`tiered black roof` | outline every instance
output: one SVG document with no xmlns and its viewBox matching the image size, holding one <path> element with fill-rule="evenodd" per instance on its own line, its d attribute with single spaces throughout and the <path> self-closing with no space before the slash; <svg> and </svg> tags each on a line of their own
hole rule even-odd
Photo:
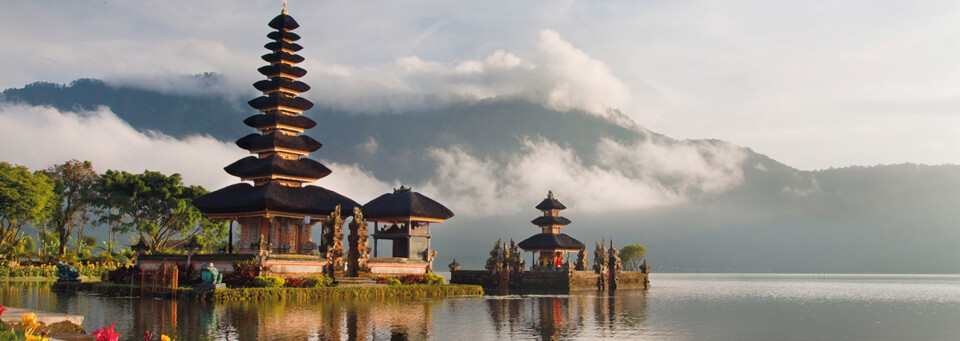
<svg viewBox="0 0 960 341">
<path fill-rule="evenodd" d="M 296 41 L 300 39 L 300 36 L 296 34 L 291 32 L 281 31 L 274 31 L 267 34 L 267 37 L 273 40 L 279 40 Z"/>
<path fill-rule="evenodd" d="M 316 186 L 292 187 L 270 182 L 263 185 L 253 186 L 247 183 L 238 183 L 207 194 L 194 200 L 193 204 L 206 214 L 223 214 L 247 212 L 275 211 L 309 215 L 328 215 L 332 213 L 337 205 L 341 205 L 341 213 L 346 216 L 352 215 L 352 208 L 361 206 L 347 197 L 321 187 Z"/>
<path fill-rule="evenodd" d="M 534 224 L 539 226 L 562 225 L 567 225 L 572 222 L 568 219 L 563 217 L 555 216 L 541 216 L 531 221 Z"/>
<path fill-rule="evenodd" d="M 237 146 L 250 151 L 258 151 L 273 148 L 282 148 L 310 153 L 323 147 L 321 143 L 306 135 L 293 136 L 276 133 L 265 135 L 253 133 L 246 136 L 236 141 Z"/>
<path fill-rule="evenodd" d="M 362 209 L 364 213 L 364 217 L 370 220 L 381 218 L 408 218 L 415 217 L 445 220 L 454 216 L 454 213 L 446 207 L 432 199 L 421 194 L 402 187 L 392 193 L 384 194 L 363 205 Z"/>
<path fill-rule="evenodd" d="M 301 50 L 303 47 L 298 44 L 288 42 L 281 40 L 280 41 L 276 41 L 265 44 L 264 47 L 269 50 L 288 50 L 296 52 Z"/>
<path fill-rule="evenodd" d="M 254 108 L 263 113 L 245 118 L 244 123 L 261 131 L 243 137 L 236 142 L 239 147 L 259 153 L 259 157 L 252 156 L 241 159 L 224 168 L 230 174 L 248 180 L 255 180 L 255 185 L 241 183 L 229 186 L 197 198 L 194 203 L 203 213 L 229 217 L 234 214 L 267 214 L 271 211 L 281 213 L 311 215 L 329 215 L 339 204 L 344 215 L 351 215 L 353 207 L 360 206 L 356 202 L 335 192 L 316 186 L 298 186 L 297 184 L 314 181 L 330 174 L 331 170 L 318 162 L 304 157 L 286 159 L 277 154 L 277 149 L 287 149 L 307 154 L 322 148 L 321 143 L 306 135 L 290 135 L 316 126 L 316 122 L 300 114 L 314 106 L 311 102 L 297 95 L 310 89 L 308 84 L 295 80 L 307 74 L 306 70 L 292 65 L 303 61 L 303 57 L 288 52 L 301 50 L 302 46 L 291 42 L 301 39 L 299 35 L 289 32 L 300 25 L 285 11 L 270 21 L 269 26 L 277 30 L 266 35 L 273 41 L 263 46 L 272 52 L 262 57 L 271 64 L 257 70 L 269 79 L 256 82 L 253 86 L 265 94 L 248 102 Z M 297 128 L 280 132 L 281 126 Z"/>
<path fill-rule="evenodd" d="M 288 75 L 298 78 L 302 77 L 308 72 L 304 69 L 286 64 L 272 64 L 274 65 L 269 65 L 258 68 L 258 72 L 259 72 L 265 76 L 272 78 L 275 77 L 279 77 L 281 74 Z"/>
<path fill-rule="evenodd" d="M 573 250 L 578 250 L 584 247 L 583 243 L 563 233 L 553 234 L 544 234 L 540 233 L 532 236 L 518 243 L 518 246 L 526 251 L 541 250 L 554 250 L 558 249 Z"/>
<path fill-rule="evenodd" d="M 544 199 L 541 203 L 538 204 L 535 208 L 539 210 L 563 210 L 567 208 L 556 199 L 552 196 L 552 191 L 548 193 L 548 197 Z"/>
<path fill-rule="evenodd" d="M 556 229 L 552 229 L 547 232 L 542 232 L 534 235 L 519 243 L 519 247 L 527 251 L 544 250 L 574 250 L 581 249 L 584 244 L 577 240 L 563 233 L 559 233 Z M 559 225 L 564 226 L 572 222 L 568 219 L 563 217 L 551 215 L 543 215 L 531 221 L 534 224 L 541 227 L 547 227 Z M 536 209 L 546 212 L 566 209 L 566 207 L 555 198 L 551 190 L 546 199 L 537 205 Z"/>
<path fill-rule="evenodd" d="M 262 158 L 258 158 L 254 156 L 250 156 L 239 160 L 224 168 L 227 173 L 238 177 L 247 179 L 252 178 L 262 178 L 267 177 L 273 174 L 280 174 L 302 178 L 315 179 L 319 179 L 327 176 L 333 172 L 322 164 L 309 158 L 305 158 L 297 160 L 287 160 L 275 154 Z"/>
<path fill-rule="evenodd" d="M 290 97 L 272 92 L 270 95 L 259 97 L 249 101 L 248 104 L 252 107 L 261 111 L 276 110 L 281 106 L 302 111 L 306 111 L 313 107 L 313 103 L 301 97 Z"/>
<path fill-rule="evenodd" d="M 316 122 L 311 119 L 301 115 L 292 116 L 274 111 L 263 114 L 253 115 L 242 121 L 247 125 L 257 129 L 275 126 L 282 125 L 304 129 L 309 129 L 316 126 Z"/>
<path fill-rule="evenodd" d="M 262 80 L 254 83 L 254 87 L 258 90 L 262 92 L 275 91 L 281 89 L 288 89 L 299 93 L 309 91 L 310 86 L 302 82 L 280 77 L 276 77 L 269 80 Z"/>
</svg>

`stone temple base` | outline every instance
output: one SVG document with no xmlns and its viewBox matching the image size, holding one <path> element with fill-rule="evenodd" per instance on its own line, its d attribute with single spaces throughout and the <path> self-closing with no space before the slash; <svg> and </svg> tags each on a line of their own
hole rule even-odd
<svg viewBox="0 0 960 341">
<path fill-rule="evenodd" d="M 222 289 L 226 288 L 226 284 L 222 283 L 215 284 L 209 283 L 201 283 L 193 286 L 194 290 L 200 292 L 210 291 L 218 289 Z"/>
<path fill-rule="evenodd" d="M 517 276 L 505 278 L 509 283 L 504 287 L 524 293 L 564 293 L 573 290 L 590 289 L 594 290 L 598 289 L 601 276 L 593 271 L 523 271 Z M 488 289 L 501 288 L 500 282 L 502 277 L 485 270 L 458 270 L 451 272 L 451 284 L 460 284 L 480 285 Z M 617 276 L 616 289 L 644 289 L 649 285 L 648 274 L 638 271 L 620 271 Z M 607 282 L 603 284 L 605 289 L 610 289 L 611 285 L 606 277 Z"/>
</svg>

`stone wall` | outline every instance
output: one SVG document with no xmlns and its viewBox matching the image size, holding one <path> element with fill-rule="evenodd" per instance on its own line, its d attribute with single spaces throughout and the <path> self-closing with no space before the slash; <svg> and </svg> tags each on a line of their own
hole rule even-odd
<svg viewBox="0 0 960 341">
<path fill-rule="evenodd" d="M 621 289 L 644 288 L 646 283 L 648 274 L 637 271 L 622 271 L 618 273 L 618 280 L 617 287 Z"/>
</svg>

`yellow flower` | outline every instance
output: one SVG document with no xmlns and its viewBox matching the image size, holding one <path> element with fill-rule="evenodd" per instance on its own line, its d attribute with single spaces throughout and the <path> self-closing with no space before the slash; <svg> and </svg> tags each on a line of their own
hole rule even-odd
<svg viewBox="0 0 960 341">
<path fill-rule="evenodd" d="M 33 313 L 27 313 L 22 316 L 22 318 L 21 325 L 26 329 L 34 329 L 39 326 L 36 315 Z"/>
<path fill-rule="evenodd" d="M 163 341 L 171 341 L 171 338 L 169 336 L 162 334 L 161 333 L 161 337 L 160 340 Z"/>
<path fill-rule="evenodd" d="M 28 341 L 48 341 L 48 339 L 47 338 L 42 336 L 36 335 L 25 334 L 25 340 Z"/>
</svg>

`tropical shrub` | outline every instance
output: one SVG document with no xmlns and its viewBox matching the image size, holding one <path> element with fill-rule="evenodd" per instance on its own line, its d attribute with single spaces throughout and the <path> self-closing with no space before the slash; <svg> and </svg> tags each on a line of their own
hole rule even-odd
<svg viewBox="0 0 960 341">
<path fill-rule="evenodd" d="M 236 261 L 231 264 L 234 270 L 232 274 L 227 275 L 225 280 L 228 285 L 232 287 L 250 287 L 253 283 L 254 278 L 260 275 L 260 266 L 258 262 L 254 260 L 246 260 L 242 261 Z"/>
<path fill-rule="evenodd" d="M 387 280 L 387 284 L 391 286 L 397 286 L 402 285 L 402 283 L 400 279 L 396 278 L 390 278 Z"/>
<path fill-rule="evenodd" d="M 117 267 L 116 269 L 106 272 L 101 278 L 102 281 L 107 282 L 124 284 L 131 283 L 131 278 L 140 275 L 140 268 L 136 266 L 131 265 L 127 266 Z"/>
<path fill-rule="evenodd" d="M 399 277 L 400 282 L 407 285 L 412 284 L 425 284 L 427 281 L 425 275 L 419 274 L 410 274 Z"/>
<path fill-rule="evenodd" d="M 283 287 L 286 281 L 284 277 L 276 276 L 258 276 L 253 279 L 253 286 L 263 288 L 276 288 Z"/>
<path fill-rule="evenodd" d="M 426 282 L 425 284 L 434 285 L 441 285 L 446 284 L 445 279 L 441 276 L 436 274 L 430 273 L 424 275 Z"/>
<path fill-rule="evenodd" d="M 323 275 L 318 275 L 316 276 L 309 277 L 304 280 L 301 287 L 308 288 L 319 288 L 326 287 L 333 283 L 333 279 L 327 276 Z"/>
</svg>

